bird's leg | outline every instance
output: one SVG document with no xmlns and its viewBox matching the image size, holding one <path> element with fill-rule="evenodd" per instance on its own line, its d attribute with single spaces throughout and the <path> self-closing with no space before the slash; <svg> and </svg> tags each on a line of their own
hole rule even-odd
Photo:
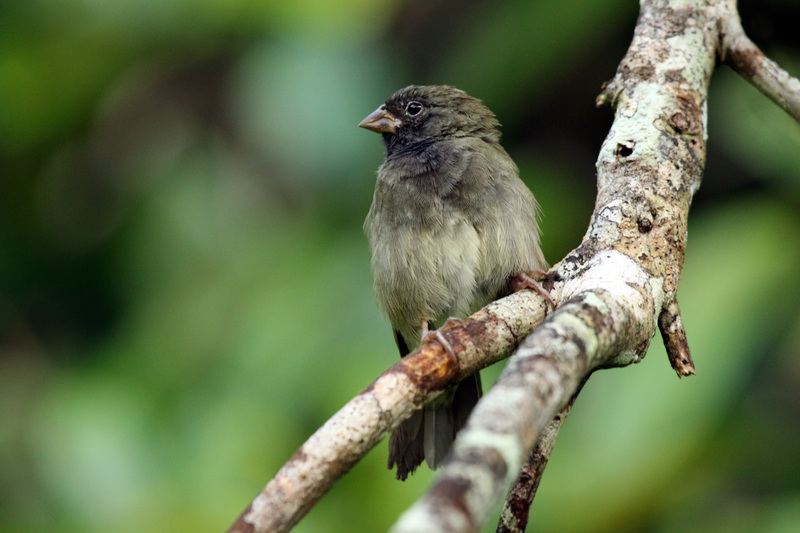
<svg viewBox="0 0 800 533">
<path fill-rule="evenodd" d="M 545 298 L 549 305 L 555 310 L 555 303 L 549 293 L 534 277 L 543 277 L 547 273 L 539 269 L 534 269 L 520 274 L 512 278 L 510 282 L 510 287 L 513 292 L 516 292 L 525 289 L 533 289 Z"/>
<path fill-rule="evenodd" d="M 451 357 L 456 358 L 455 352 L 450 344 L 441 333 L 439 329 L 429 330 L 429 323 L 427 320 L 423 320 L 421 325 L 422 327 L 422 331 L 420 344 L 426 341 L 429 336 L 434 336 Z M 452 321 L 457 321 L 460 319 L 449 317 L 445 323 L 445 325 L 449 324 Z"/>
</svg>

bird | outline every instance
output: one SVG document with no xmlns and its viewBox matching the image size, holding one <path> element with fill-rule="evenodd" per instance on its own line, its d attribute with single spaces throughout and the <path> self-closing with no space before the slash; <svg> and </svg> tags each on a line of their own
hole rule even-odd
<svg viewBox="0 0 800 533">
<path fill-rule="evenodd" d="M 454 87 L 445 85 L 409 86 L 397 91 L 358 125 L 382 135 L 385 146 L 385 159 L 379 168 L 372 203 L 363 226 L 370 245 L 375 294 L 379 307 L 388 316 L 401 357 L 406 356 L 446 320 L 465 318 L 488 303 L 521 288 L 532 288 L 550 297 L 535 280 L 549 268 L 540 246 L 539 207 L 532 192 L 519 177 L 518 167 L 500 144 L 499 121 L 483 102 Z M 474 373 L 404 421 L 391 433 L 387 468 L 397 467 L 396 478 L 404 481 L 424 460 L 432 470 L 446 461 L 455 436 L 482 394 L 479 372 Z M 453 351 L 441 335 L 437 335 L 447 351 Z"/>
</svg>

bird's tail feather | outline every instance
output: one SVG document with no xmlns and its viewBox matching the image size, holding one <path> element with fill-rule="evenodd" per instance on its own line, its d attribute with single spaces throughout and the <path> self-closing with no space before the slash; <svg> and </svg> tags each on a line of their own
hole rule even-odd
<svg viewBox="0 0 800 533">
<path fill-rule="evenodd" d="M 397 466 L 396 479 L 404 480 L 425 460 L 429 467 L 434 469 L 442 465 L 448 456 L 456 434 L 464 426 L 471 411 L 481 395 L 481 386 L 480 375 L 476 373 L 459 384 L 454 392 L 447 394 L 422 410 L 416 412 L 396 428 L 390 437 L 388 467 Z"/>
</svg>

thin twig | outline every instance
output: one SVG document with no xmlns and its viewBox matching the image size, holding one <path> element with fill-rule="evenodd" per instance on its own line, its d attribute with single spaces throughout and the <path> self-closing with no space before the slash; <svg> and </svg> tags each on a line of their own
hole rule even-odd
<svg viewBox="0 0 800 533">
<path fill-rule="evenodd" d="M 764 54 L 747 36 L 744 32 L 738 12 L 734 10 L 720 20 L 720 34 L 722 41 L 720 52 L 720 60 L 729 65 L 740 75 L 786 111 L 796 120 L 800 123 L 800 81 L 786 72 L 776 63 L 768 58 Z"/>
</svg>

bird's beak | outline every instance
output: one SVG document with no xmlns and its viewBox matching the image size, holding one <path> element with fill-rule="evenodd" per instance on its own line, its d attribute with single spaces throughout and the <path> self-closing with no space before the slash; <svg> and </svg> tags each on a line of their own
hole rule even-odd
<svg viewBox="0 0 800 533">
<path fill-rule="evenodd" d="M 396 133 L 396 129 L 402 125 L 401 121 L 386 109 L 385 105 L 382 105 L 374 111 L 359 123 L 359 127 L 360 127 L 379 133 Z"/>
</svg>

